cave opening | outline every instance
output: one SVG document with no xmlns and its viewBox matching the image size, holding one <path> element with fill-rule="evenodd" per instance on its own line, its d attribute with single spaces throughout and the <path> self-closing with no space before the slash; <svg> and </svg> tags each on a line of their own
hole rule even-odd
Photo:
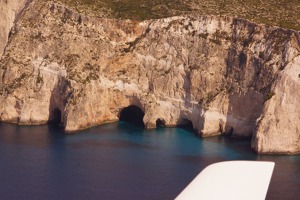
<svg viewBox="0 0 300 200">
<path fill-rule="evenodd" d="M 52 124 L 56 125 L 60 125 L 62 121 L 61 120 L 61 114 L 62 114 L 60 110 L 61 109 L 55 108 L 50 114 L 49 123 Z"/>
<path fill-rule="evenodd" d="M 160 118 L 156 120 L 156 127 L 165 127 L 165 120 Z"/>
<path fill-rule="evenodd" d="M 136 126 L 144 128 L 144 123 L 143 121 L 144 113 L 141 108 L 137 107 L 139 106 L 132 105 L 127 107 L 121 110 L 119 120 L 122 121 L 129 123 Z"/>
<path fill-rule="evenodd" d="M 193 124 L 191 120 L 184 118 L 183 118 L 180 124 L 180 127 L 189 131 L 194 131 L 193 126 Z"/>
</svg>

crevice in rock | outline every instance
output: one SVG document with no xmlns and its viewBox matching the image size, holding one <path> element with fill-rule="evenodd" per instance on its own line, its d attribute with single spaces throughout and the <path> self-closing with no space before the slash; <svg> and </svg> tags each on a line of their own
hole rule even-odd
<svg viewBox="0 0 300 200">
<path fill-rule="evenodd" d="M 146 36 L 151 30 L 150 26 L 152 25 L 153 21 L 151 21 L 147 27 L 145 31 L 141 36 L 137 37 L 134 41 L 126 43 L 130 46 L 128 47 L 123 49 L 123 50 L 125 53 L 132 52 L 135 48 L 138 43 L 144 38 L 146 37 Z"/>
<path fill-rule="evenodd" d="M 136 126 L 144 128 L 145 126 L 143 120 L 143 118 L 145 114 L 142 109 L 137 106 L 133 105 L 131 105 L 122 109 L 119 116 L 119 120 L 122 121 L 127 122 Z"/>
<path fill-rule="evenodd" d="M 33 1 L 34 0 L 27 0 L 25 3 L 24 7 L 19 11 L 19 14 L 18 12 L 15 18 L 14 23 L 15 25 L 17 23 L 24 12 L 30 5 Z"/>
</svg>

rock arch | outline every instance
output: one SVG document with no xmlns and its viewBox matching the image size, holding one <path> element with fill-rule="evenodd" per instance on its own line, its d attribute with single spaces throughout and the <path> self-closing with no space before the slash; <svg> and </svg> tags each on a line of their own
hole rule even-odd
<svg viewBox="0 0 300 200">
<path fill-rule="evenodd" d="M 186 118 L 182 118 L 180 122 L 179 126 L 185 129 L 192 131 L 194 131 L 194 129 L 193 122 L 190 120 Z"/>
<path fill-rule="evenodd" d="M 164 119 L 160 118 L 159 117 L 156 121 L 156 127 L 164 127 L 166 123 Z"/>
<path fill-rule="evenodd" d="M 120 121 L 124 121 L 139 127 L 145 127 L 143 120 L 145 114 L 143 110 L 139 107 L 135 105 L 131 105 L 129 106 L 124 108 L 120 111 L 119 118 Z"/>
</svg>

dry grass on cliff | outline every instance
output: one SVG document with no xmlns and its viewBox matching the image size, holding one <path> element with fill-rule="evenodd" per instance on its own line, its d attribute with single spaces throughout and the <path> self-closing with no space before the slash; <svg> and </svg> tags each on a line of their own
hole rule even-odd
<svg viewBox="0 0 300 200">
<path fill-rule="evenodd" d="M 221 15 L 234 16 L 251 20 L 260 23 L 271 25 L 275 25 L 296 30 L 300 30 L 300 0 L 219 0 L 140 0 L 55 0 L 65 3 L 81 12 L 91 15 L 101 17 L 109 17 L 125 19 L 143 20 L 147 19 L 168 17 L 171 16 L 183 14 L 189 14 L 194 13 L 202 15 Z"/>
</svg>

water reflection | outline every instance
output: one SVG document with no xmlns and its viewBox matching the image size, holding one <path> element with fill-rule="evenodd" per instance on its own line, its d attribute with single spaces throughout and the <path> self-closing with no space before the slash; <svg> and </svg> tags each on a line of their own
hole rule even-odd
<svg viewBox="0 0 300 200">
<path fill-rule="evenodd" d="M 64 140 L 65 135 L 61 127 L 51 125 L 33 126 L 16 126 L 18 125 L 3 123 L 4 122 L 0 123 L 0 139 L 1 143 L 14 144 L 29 146 L 40 148 L 46 147 L 54 143 L 59 139 Z"/>
</svg>

